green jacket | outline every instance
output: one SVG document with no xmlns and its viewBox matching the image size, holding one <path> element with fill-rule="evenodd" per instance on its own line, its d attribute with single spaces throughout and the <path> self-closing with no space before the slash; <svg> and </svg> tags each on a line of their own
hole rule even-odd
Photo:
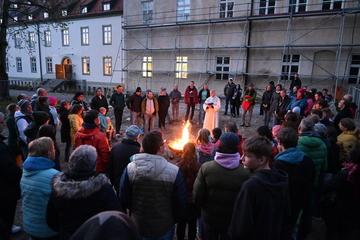
<svg viewBox="0 0 360 240">
<path fill-rule="evenodd" d="M 214 160 L 205 163 L 201 166 L 194 184 L 193 196 L 195 204 L 202 207 L 201 217 L 211 226 L 221 231 L 225 230 L 230 227 L 230 225 L 236 199 L 242 185 L 249 177 L 250 173 L 248 170 L 244 169 L 243 165 L 239 164 L 236 168 L 232 169 L 224 167 Z"/>
<path fill-rule="evenodd" d="M 327 148 L 325 144 L 318 133 L 311 131 L 307 131 L 309 132 L 304 132 L 300 134 L 299 133 L 298 145 L 297 147 L 301 149 L 304 153 L 312 159 L 315 165 L 316 171 L 314 183 L 314 188 L 317 188 L 322 181 L 327 169 Z"/>
</svg>

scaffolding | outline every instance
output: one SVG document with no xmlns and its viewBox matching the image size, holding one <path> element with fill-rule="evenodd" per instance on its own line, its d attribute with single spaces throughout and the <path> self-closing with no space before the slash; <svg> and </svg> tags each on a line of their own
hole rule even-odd
<svg viewBox="0 0 360 240">
<path fill-rule="evenodd" d="M 360 10 L 359 1 L 342 1 L 340 8 L 323 10 L 325 1 L 321 3 L 306 4 L 305 11 L 297 11 L 299 6 L 290 6 L 286 0 L 278 0 L 273 8 L 265 8 L 274 11 L 269 14 L 260 14 L 264 8 L 260 6 L 260 1 L 253 1 L 248 3 L 234 4 L 231 11 L 227 8 L 224 16 L 223 10 L 217 6 L 205 8 L 192 8 L 185 21 L 179 21 L 177 11 L 154 11 L 151 20 L 144 23 L 143 13 L 130 15 L 125 3 L 123 30 L 124 28 L 124 48 L 125 54 L 123 71 L 127 73 L 127 83 L 130 88 L 141 85 L 144 81 L 142 62 L 143 57 L 151 56 L 154 61 L 154 66 L 149 71 L 152 77 L 145 77 L 146 88 L 152 88 L 154 82 L 159 86 L 183 82 L 181 78 L 175 78 L 177 73 L 175 56 L 189 55 L 187 74 L 191 80 L 197 80 L 197 86 L 201 86 L 210 82 L 222 85 L 224 81 L 216 81 L 217 74 L 224 74 L 239 79 L 241 83 L 245 85 L 249 82 L 259 85 L 268 80 L 274 80 L 281 84 L 286 85 L 294 74 L 299 72 L 307 85 L 327 86 L 331 84 L 331 89 L 335 89 L 350 77 L 348 71 L 348 63 L 352 54 L 356 53 L 360 54 L 360 42 L 358 14 Z M 215 55 L 231 55 L 232 63 L 228 70 L 216 70 Z M 300 55 L 302 68 L 300 70 L 300 58 L 297 71 L 291 71 L 291 55 Z M 333 0 L 328 3 L 330 8 L 336 8 Z M 240 39 L 234 42 L 233 38 Z"/>
</svg>

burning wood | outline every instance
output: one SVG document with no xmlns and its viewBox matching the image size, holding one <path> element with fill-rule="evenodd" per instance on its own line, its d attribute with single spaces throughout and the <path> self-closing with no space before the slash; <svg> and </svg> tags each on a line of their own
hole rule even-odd
<svg viewBox="0 0 360 240">
<path fill-rule="evenodd" d="M 191 125 L 189 121 L 188 120 L 183 128 L 182 133 L 182 138 L 180 139 L 176 139 L 173 141 L 168 144 L 170 145 L 168 145 L 171 150 L 175 152 L 180 153 L 183 151 L 183 146 L 190 141 L 190 129 Z"/>
</svg>

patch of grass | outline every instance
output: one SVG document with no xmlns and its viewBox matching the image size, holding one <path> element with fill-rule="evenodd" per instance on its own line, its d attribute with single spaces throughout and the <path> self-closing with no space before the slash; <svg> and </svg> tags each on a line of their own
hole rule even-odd
<svg viewBox="0 0 360 240">
<path fill-rule="evenodd" d="M 12 100 L 10 101 L 6 100 L 6 101 L 4 100 L 0 101 L 0 112 L 4 113 L 5 115 L 6 111 L 6 107 L 11 103 L 16 103 L 17 101 L 16 102 L 16 97 L 12 96 L 11 97 Z"/>
</svg>

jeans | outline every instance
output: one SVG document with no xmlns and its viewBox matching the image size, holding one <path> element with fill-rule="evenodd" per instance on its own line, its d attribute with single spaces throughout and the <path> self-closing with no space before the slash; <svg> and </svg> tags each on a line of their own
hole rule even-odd
<svg viewBox="0 0 360 240">
<path fill-rule="evenodd" d="M 265 110 L 265 108 L 263 112 L 264 114 L 264 125 L 267 126 L 268 126 L 271 118 L 271 114 L 269 110 Z"/>
<path fill-rule="evenodd" d="M 185 121 L 189 120 L 192 121 L 194 114 L 195 107 L 195 103 L 188 103 L 187 106 L 186 114 L 185 119 Z M 190 118 L 189 117 L 190 109 L 191 107 L 191 111 Z"/>
<path fill-rule="evenodd" d="M 252 115 L 253 111 L 254 105 L 252 105 L 247 109 L 249 110 L 244 110 L 242 117 L 242 123 L 245 124 L 246 124 L 246 115 L 248 111 L 249 113 L 249 118 L 247 124 L 250 124 L 251 122 Z"/>
<path fill-rule="evenodd" d="M 232 97 L 230 97 L 226 96 L 225 101 L 225 114 L 227 114 L 228 110 L 228 106 L 230 101 Z"/>
<path fill-rule="evenodd" d="M 69 142 L 71 141 L 67 142 L 66 141 L 65 146 L 64 161 L 67 162 L 69 161 L 70 152 L 71 146 L 71 142 Z"/>
<path fill-rule="evenodd" d="M 154 130 L 155 116 L 152 114 L 144 114 L 144 132 L 152 131 Z"/>
<path fill-rule="evenodd" d="M 176 228 L 172 227 L 172 229 L 171 229 L 163 235 L 158 237 L 150 238 L 152 237 L 142 237 L 142 240 L 173 240 L 174 236 L 174 229 Z"/>
<path fill-rule="evenodd" d="M 138 112 L 130 111 L 131 117 L 131 125 L 135 125 L 139 127 L 140 129 L 141 127 L 141 118 L 139 117 L 140 113 L 141 112 Z"/>
<path fill-rule="evenodd" d="M 179 119 L 179 103 L 175 104 L 172 104 L 172 113 L 173 119 L 174 121 L 178 121 Z"/>
<path fill-rule="evenodd" d="M 198 122 L 201 122 L 199 123 L 203 122 L 205 116 L 205 112 L 203 108 L 203 103 L 204 105 L 205 100 L 201 100 L 199 104 L 199 109 Z"/>
<path fill-rule="evenodd" d="M 176 231 L 178 240 L 184 240 L 185 235 L 186 225 L 188 225 L 188 240 L 194 240 L 196 237 L 196 231 L 197 219 L 194 219 L 184 218 L 178 222 Z"/>
<path fill-rule="evenodd" d="M 116 133 L 119 133 L 121 129 L 122 122 L 123 110 L 125 108 L 121 107 L 117 107 L 115 108 L 114 109 L 115 121 L 115 125 Z"/>
</svg>

